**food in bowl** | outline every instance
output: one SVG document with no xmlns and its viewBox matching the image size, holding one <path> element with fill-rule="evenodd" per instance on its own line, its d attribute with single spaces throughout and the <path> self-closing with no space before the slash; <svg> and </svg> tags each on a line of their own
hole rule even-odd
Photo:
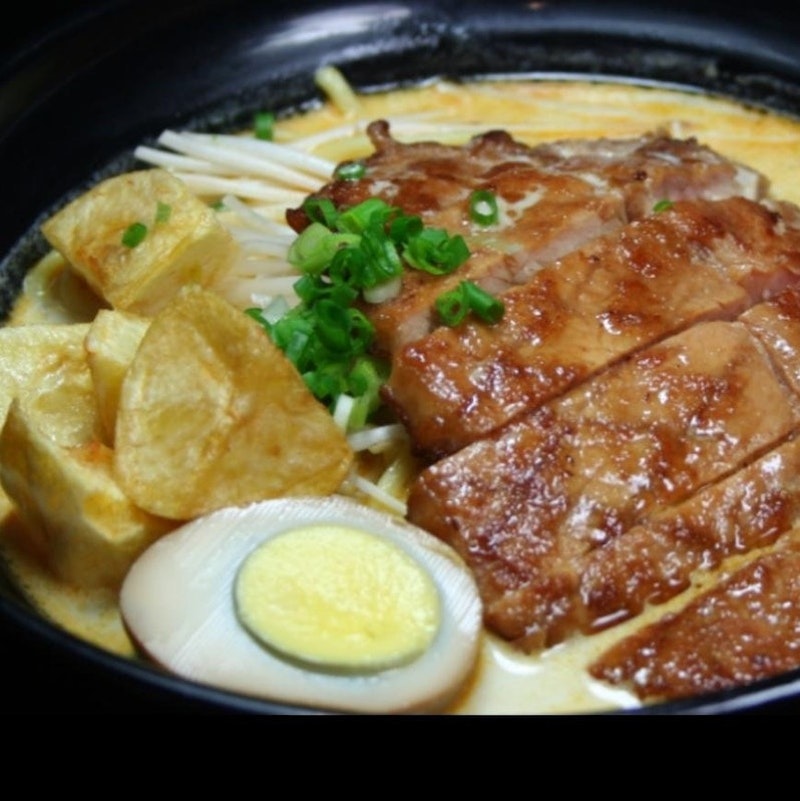
<svg viewBox="0 0 800 801">
<path fill-rule="evenodd" d="M 301 506 L 335 494 L 435 533 L 486 625 L 470 634 L 451 687 L 423 708 L 459 712 L 563 712 L 634 707 L 760 677 L 739 668 L 723 680 L 700 676 L 687 691 L 663 680 L 654 692 L 636 685 L 648 666 L 623 670 L 611 655 L 656 625 L 696 627 L 686 604 L 703 604 L 705 587 L 766 549 L 776 563 L 791 542 L 792 514 L 726 515 L 726 529 L 698 549 L 696 531 L 715 531 L 713 509 L 791 509 L 790 465 L 797 404 L 776 364 L 791 342 L 796 261 L 795 179 L 787 168 L 799 134 L 796 121 L 704 95 L 636 85 L 534 80 L 447 82 L 358 96 L 330 70 L 318 76 L 331 95 L 319 108 L 273 120 L 272 137 L 168 132 L 137 151 L 144 169 L 89 190 L 45 225 L 56 250 L 33 269 L 4 331 L 25 366 L 8 369 L 5 551 L 14 574 L 39 608 L 79 636 L 131 658 L 149 658 L 197 681 L 229 683 L 170 663 L 119 598 L 120 588 L 171 542 L 188 542 L 225 508 L 259 516 L 294 494 Z M 358 380 L 348 384 L 330 361 L 297 369 L 310 328 L 309 301 L 329 278 L 329 256 L 366 239 L 386 258 L 383 280 L 368 278 L 344 304 L 323 305 L 327 320 L 346 318 L 349 346 L 372 324 L 377 339 L 347 356 Z M 247 649 L 290 665 L 308 681 L 333 670 L 352 689 L 358 664 L 314 665 L 314 651 L 248 633 L 234 604 L 242 553 L 225 572 L 221 603 Z M 134 180 L 146 185 L 141 206 L 100 204 L 113 218 L 109 248 L 136 278 L 121 288 L 91 260 L 114 261 L 77 246 L 81 226 L 98 218 L 97 195 Z M 56 488 L 71 487 L 72 525 L 55 533 L 45 518 L 58 505 L 19 459 L 24 452 Z M 281 692 L 276 679 L 237 689 L 292 703 L 363 710 L 357 701 Z M 172 242 L 169 228 L 190 207 L 204 223 Z M 98 490 L 107 516 L 89 517 Z M 140 269 L 134 262 L 149 248 L 159 255 Z M 30 389 L 44 377 L 53 384 L 48 396 Z M 26 361 L 26 353 L 54 354 L 54 362 Z M 374 238 L 368 224 L 374 214 L 386 215 Z M 279 374 L 286 389 L 271 388 L 266 376 Z M 188 257 L 198 242 L 209 263 Z M 548 342 L 547 361 L 531 351 Z M 409 668 L 396 663 L 375 675 Z M 340 341 L 333 325 L 322 336 Z M 792 666 L 776 655 L 775 670 Z M 768 419 L 751 413 L 769 405 Z"/>
</svg>

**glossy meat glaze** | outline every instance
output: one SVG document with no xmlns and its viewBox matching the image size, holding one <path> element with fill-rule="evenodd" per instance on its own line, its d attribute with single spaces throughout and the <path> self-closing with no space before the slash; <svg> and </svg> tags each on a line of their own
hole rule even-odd
<svg viewBox="0 0 800 801">
<path fill-rule="evenodd" d="M 407 517 L 457 548 L 478 579 L 488 628 L 527 651 L 550 646 L 577 632 L 589 634 L 637 615 L 649 603 L 663 603 L 690 587 L 697 572 L 717 569 L 728 559 L 777 543 L 798 521 L 800 394 L 800 215 L 793 205 L 766 199 L 762 177 L 694 142 L 659 134 L 631 140 L 568 141 L 528 148 L 500 131 L 478 137 L 462 148 L 430 143 L 399 145 L 381 122 L 369 129 L 376 149 L 361 180 L 332 182 L 320 192 L 342 207 L 375 195 L 468 239 L 473 256 L 457 273 L 440 278 L 408 273 L 399 296 L 368 310 L 393 367 L 385 394 L 428 466 L 411 487 Z M 434 296 L 466 277 L 503 298 L 506 315 L 494 326 L 470 320 L 454 328 L 438 326 L 431 312 Z M 597 676 L 629 684 L 645 654 L 661 660 L 652 643 L 633 656 L 623 640 L 619 654 L 597 662 Z M 483 230 L 468 220 L 467 201 L 474 188 L 487 188 L 498 196 L 502 212 L 498 225 Z M 667 677 L 656 688 L 641 688 L 642 696 L 676 697 L 686 688 Z M 763 585 L 782 597 L 763 600 L 764 608 L 784 602 L 793 582 L 779 579 Z M 741 646 L 734 631 L 717 649 L 733 658 Z M 691 692 L 720 686 L 712 666 Z M 671 628 L 700 626 L 689 610 L 670 624 Z M 300 209 L 287 216 L 298 231 L 307 223 Z M 779 657 L 764 661 L 762 675 L 787 662 Z M 797 622 L 785 615 L 788 642 Z"/>
</svg>

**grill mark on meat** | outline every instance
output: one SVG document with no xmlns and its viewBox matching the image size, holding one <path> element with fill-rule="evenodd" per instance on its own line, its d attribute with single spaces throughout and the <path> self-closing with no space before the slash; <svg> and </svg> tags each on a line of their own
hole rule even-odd
<svg viewBox="0 0 800 801">
<path fill-rule="evenodd" d="M 465 235 L 473 252 L 466 266 L 449 278 L 407 272 L 400 297 L 367 309 L 379 332 L 379 347 L 394 360 L 386 398 L 406 424 L 419 454 L 442 459 L 422 472 L 408 498 L 408 518 L 451 544 L 467 562 L 478 580 L 488 627 L 525 650 L 546 647 L 577 631 L 592 633 L 680 595 L 698 574 L 775 543 L 800 542 L 800 521 L 800 289 L 782 292 L 800 273 L 800 211 L 791 204 L 766 200 L 762 176 L 690 141 L 651 135 L 635 140 L 568 140 L 528 149 L 502 132 L 491 132 L 458 149 L 432 143 L 400 145 L 381 121 L 369 129 L 376 151 L 361 182 L 334 181 L 321 191 L 341 208 L 376 195 L 431 224 Z M 777 613 L 800 588 L 799 563 L 754 561 L 762 596 L 745 607 L 738 603 L 754 574 L 719 588 L 600 658 L 591 669 L 596 679 L 633 685 L 640 698 L 673 697 L 736 684 L 798 665 L 789 652 L 800 647 L 800 615 Z M 430 312 L 435 295 L 467 276 L 506 300 L 507 313 L 499 327 L 468 323 L 457 331 L 438 327 Z M 472 187 L 496 190 L 505 216 L 501 231 L 479 230 L 467 223 L 466 202 Z M 711 647 L 692 659 L 692 643 L 706 644 L 702 614 L 712 615 L 726 633 L 717 666 Z M 735 622 L 744 611 L 770 615 L 782 633 Z M 653 216 L 653 203 L 665 197 L 677 202 L 672 210 Z M 299 209 L 286 215 L 298 231 L 308 222 Z"/>
<path fill-rule="evenodd" d="M 684 503 L 655 513 L 610 544 L 587 555 L 577 570 L 581 580 L 575 614 L 576 626 L 588 634 L 639 615 L 646 605 L 665 603 L 690 586 L 692 571 L 716 569 L 726 558 L 773 543 L 781 534 L 800 523 L 800 443 L 794 430 L 789 440 L 732 475 L 702 490 Z M 800 370 L 796 356 L 800 342 L 800 288 L 790 287 L 772 300 L 752 307 L 739 319 L 762 344 L 766 357 L 770 359 L 777 377 L 786 384 L 787 390 L 800 398 Z"/>
<path fill-rule="evenodd" d="M 682 504 L 701 490 L 735 473 L 796 432 L 800 420 L 800 404 L 763 345 L 742 321 L 702 323 L 641 352 L 505 428 L 493 437 L 483 439 L 425 469 L 412 488 L 408 503 L 408 518 L 451 544 L 469 564 L 481 590 L 488 627 L 527 650 L 553 644 L 575 629 L 619 612 L 605 595 L 591 601 L 591 569 L 605 560 L 612 566 L 615 549 L 627 556 L 626 536 L 635 527 Z M 602 575 L 621 599 L 628 593 L 630 559 L 621 558 Z M 769 314 L 750 314 L 763 322 Z M 581 591 L 590 601 L 581 605 Z"/>
<path fill-rule="evenodd" d="M 526 284 L 502 293 L 507 313 L 495 326 L 469 321 L 456 328 L 440 328 L 403 348 L 394 360 L 384 396 L 407 427 L 417 451 L 430 459 L 451 453 L 505 425 L 651 343 L 706 319 L 731 319 L 756 302 L 777 293 L 800 275 L 800 229 L 791 226 L 787 211 L 740 198 L 717 201 L 684 201 L 669 210 L 630 224 L 542 269 Z"/>
<path fill-rule="evenodd" d="M 800 287 L 789 287 L 767 302 L 756 305 L 742 315 L 740 319 L 757 338 L 762 342 L 774 364 L 789 386 L 796 394 L 800 395 L 800 331 Z"/>
<path fill-rule="evenodd" d="M 691 602 L 679 612 L 670 614 L 619 642 L 589 666 L 592 677 L 617 685 L 627 685 L 643 701 L 679 699 L 701 693 L 725 690 L 772 677 L 800 666 L 800 606 L 796 601 L 800 593 L 800 530 L 796 529 L 787 536 L 786 547 L 758 557 Z"/>
<path fill-rule="evenodd" d="M 601 139 L 589 144 L 574 139 L 530 148 L 514 140 L 506 131 L 491 131 L 473 139 L 464 146 L 450 146 L 432 142 L 401 144 L 391 137 L 387 121 L 374 121 L 367 130 L 376 152 L 365 160 L 367 174 L 360 180 L 333 180 L 315 195 L 332 199 L 337 207 L 349 207 L 369 197 L 379 197 L 410 214 L 419 214 L 426 224 L 462 234 L 470 245 L 471 257 L 454 275 L 434 276 L 414 270 L 405 271 L 399 297 L 375 305 L 365 304 L 364 309 L 376 328 L 377 350 L 389 356 L 405 344 L 425 335 L 439 325 L 433 311 L 435 298 L 467 277 L 493 294 L 528 281 L 541 267 L 651 211 L 656 200 L 740 195 L 758 198 L 764 195 L 765 181 L 758 173 L 728 161 L 694 139 L 676 140 L 658 133 L 622 140 Z M 489 189 L 499 198 L 501 223 L 483 229 L 469 221 L 469 196 L 474 189 Z M 309 223 L 303 209 L 289 209 L 286 221 L 299 232 Z"/>
<path fill-rule="evenodd" d="M 575 626 L 589 634 L 617 624 L 640 614 L 648 604 L 663 604 L 690 587 L 695 572 L 717 569 L 727 558 L 771 545 L 784 533 L 800 522 L 800 440 L 792 439 L 718 483 L 705 488 L 684 503 L 658 512 L 614 541 L 582 558 L 575 571 L 580 576 L 574 611 Z"/>
</svg>

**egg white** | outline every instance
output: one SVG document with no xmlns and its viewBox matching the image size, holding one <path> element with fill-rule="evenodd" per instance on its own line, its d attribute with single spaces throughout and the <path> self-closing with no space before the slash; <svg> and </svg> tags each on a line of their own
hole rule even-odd
<svg viewBox="0 0 800 801">
<path fill-rule="evenodd" d="M 453 550 L 431 535 L 392 516 L 364 506 L 347 498 L 337 496 L 325 498 L 280 499 L 220 510 L 188 523 L 155 543 L 139 557 L 127 575 L 120 594 L 121 613 L 134 641 L 156 662 L 184 678 L 228 690 L 283 703 L 341 711 L 376 713 L 435 711 L 442 709 L 465 683 L 476 665 L 482 633 L 482 609 L 474 579 Z M 234 590 L 237 573 L 246 556 L 265 541 L 292 529 L 321 523 L 353 526 L 387 539 L 410 555 L 434 580 L 441 598 L 441 625 L 429 649 L 410 664 L 381 671 L 356 674 L 316 670 L 281 657 L 257 641 L 237 619 Z"/>
</svg>

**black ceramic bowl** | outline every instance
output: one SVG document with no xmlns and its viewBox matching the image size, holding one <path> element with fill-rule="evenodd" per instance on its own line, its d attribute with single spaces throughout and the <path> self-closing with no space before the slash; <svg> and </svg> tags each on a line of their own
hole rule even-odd
<svg viewBox="0 0 800 801">
<path fill-rule="evenodd" d="M 767 1 L 743 7 L 732 18 L 730 3 L 688 3 L 675 0 L 656 9 L 621 3 L 451 1 L 347 3 L 331 2 L 138 1 L 83 5 L 72 3 L 26 4 L 15 25 L 3 28 L 0 70 L 0 168 L 5 196 L 0 223 L 0 318 L 7 313 L 27 267 L 44 249 L 37 224 L 69 196 L 105 175 L 132 165 L 132 148 L 169 127 L 231 128 L 249 121 L 257 108 L 293 109 L 317 98 L 311 74 L 321 64 L 334 61 L 361 90 L 405 83 L 433 76 L 455 78 L 500 73 L 534 73 L 603 76 L 700 88 L 800 116 L 800 14 Z M 289 714 L 308 711 L 256 701 L 194 685 L 91 647 L 53 627 L 22 602 L 0 576 L 0 706 L 9 712 L 243 712 Z M 800 671 L 744 689 L 625 714 L 792 712 L 800 711 Z"/>
</svg>

